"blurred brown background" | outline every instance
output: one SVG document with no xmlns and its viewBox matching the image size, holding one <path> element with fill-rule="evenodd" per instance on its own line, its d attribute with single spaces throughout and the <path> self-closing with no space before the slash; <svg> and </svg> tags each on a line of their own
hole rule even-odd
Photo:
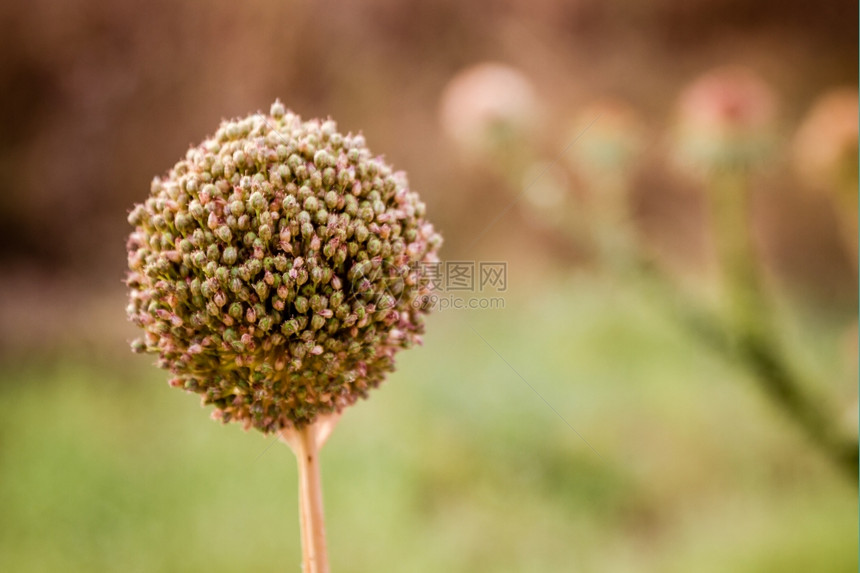
<svg viewBox="0 0 860 573">
<path fill-rule="evenodd" d="M 121 298 L 127 209 L 145 197 L 150 182 L 223 119 L 266 108 L 277 97 L 303 116 L 333 116 L 344 130 L 364 130 L 372 147 L 410 175 L 413 186 L 421 191 L 447 240 L 446 256 L 479 256 L 461 251 L 508 202 L 496 179 L 463 163 L 440 133 L 437 117 L 439 95 L 451 76 L 464 67 L 487 59 L 517 66 L 534 82 L 548 106 L 546 125 L 560 125 L 586 100 L 607 95 L 623 96 L 639 108 L 657 134 L 670 120 L 678 88 L 705 69 L 728 62 L 749 65 L 773 84 L 780 97 L 786 138 L 815 95 L 828 87 L 857 84 L 857 4 L 846 0 L 814 5 L 799 1 L 598 2 L 521 1 L 408 3 L 384 0 L 357 3 L 253 1 L 242 3 L 205 1 L 130 3 L 95 0 L 7 2 L 0 9 L 4 31 L 0 53 L 0 256 L 0 302 L 4 347 L 53 336 L 33 314 L 45 311 L 68 323 L 90 294 L 114 293 Z M 758 212 L 770 265 L 806 294 L 838 304 L 853 304 L 855 283 L 825 198 L 799 192 L 781 164 L 763 186 Z M 641 223 L 683 264 L 697 264 L 702 246 L 697 199 L 656 165 L 643 173 L 639 199 Z M 558 255 L 527 232 L 515 210 L 476 247 L 496 257 L 539 252 L 538 260 Z M 565 134 L 545 130 L 546 152 L 550 157 L 563 147 Z"/>
</svg>

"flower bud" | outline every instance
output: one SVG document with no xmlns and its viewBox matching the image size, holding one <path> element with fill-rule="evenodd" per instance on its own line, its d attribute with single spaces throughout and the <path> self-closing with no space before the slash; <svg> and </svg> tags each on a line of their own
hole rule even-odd
<svg viewBox="0 0 860 573">
<path fill-rule="evenodd" d="M 233 265 L 237 261 L 238 255 L 238 250 L 232 245 L 225 248 L 222 256 L 222 260 L 225 264 L 229 265 Z"/>
</svg>

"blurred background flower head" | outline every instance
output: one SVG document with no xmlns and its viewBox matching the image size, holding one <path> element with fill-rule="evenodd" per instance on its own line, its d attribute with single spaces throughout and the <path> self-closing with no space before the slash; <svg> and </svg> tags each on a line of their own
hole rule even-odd
<svg viewBox="0 0 860 573">
<path fill-rule="evenodd" d="M 506 64 L 487 62 L 469 67 L 457 73 L 446 85 L 442 94 L 440 108 L 440 119 L 443 131 L 462 151 L 471 157 L 498 157 L 524 145 L 537 131 L 540 114 L 540 103 L 534 86 L 524 73 Z"/>
<path fill-rule="evenodd" d="M 760 163 L 767 155 L 773 144 L 776 110 L 776 97 L 771 87 L 751 69 L 740 66 L 729 66 L 712 70 L 693 81 L 681 94 L 678 104 L 677 151 L 680 163 L 687 163 L 694 169 L 744 169 Z"/>
<path fill-rule="evenodd" d="M 815 187 L 825 189 L 839 188 L 842 193 L 856 198 L 856 188 L 858 173 L 858 91 L 853 88 L 839 88 L 827 92 L 816 100 L 801 124 L 795 136 L 794 147 L 794 163 L 798 171 L 807 183 Z"/>
</svg>

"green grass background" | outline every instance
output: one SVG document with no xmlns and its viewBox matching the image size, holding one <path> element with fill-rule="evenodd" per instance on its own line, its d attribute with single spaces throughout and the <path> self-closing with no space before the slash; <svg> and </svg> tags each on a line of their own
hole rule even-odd
<svg viewBox="0 0 860 573">
<path fill-rule="evenodd" d="M 852 572 L 857 570 L 857 488 L 836 472 L 738 371 L 695 344 L 630 291 L 586 275 L 576 275 L 528 298 L 511 293 L 505 310 L 440 313 L 430 317 L 424 347 L 400 354 L 397 371 L 370 399 L 348 410 L 322 454 L 329 548 L 333 572 L 698 572 Z M 165 374 L 143 357 L 73 352 L 6 362 L 0 380 L 0 572 L 215 572 L 300 570 L 296 472 L 292 454 L 282 443 L 208 420 L 196 397 L 168 388 Z M 784 336 L 804 369 L 829 385 L 815 389 L 838 399 L 855 383 L 843 360 L 840 333 L 831 320 L 813 314 L 787 322 Z M 555 413 L 483 340 L 482 336 L 559 414 Z"/>
</svg>

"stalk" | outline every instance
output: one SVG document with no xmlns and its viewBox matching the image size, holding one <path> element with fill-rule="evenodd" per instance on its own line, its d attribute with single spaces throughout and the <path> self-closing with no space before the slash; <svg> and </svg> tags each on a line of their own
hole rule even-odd
<svg viewBox="0 0 860 573">
<path fill-rule="evenodd" d="M 792 418 L 797 422 L 811 440 L 820 446 L 847 475 L 855 483 L 858 475 L 858 455 L 856 442 L 841 435 L 816 401 L 809 395 L 796 375 L 788 365 L 774 332 L 773 318 L 763 290 L 750 230 L 748 179 L 746 174 L 734 171 L 727 171 L 713 175 L 709 192 L 712 220 L 727 303 L 727 311 L 730 328 L 728 343 L 740 361 L 755 373 L 764 391 Z"/>
<path fill-rule="evenodd" d="M 714 178 L 709 196 L 712 216 L 727 303 L 728 326 L 722 319 L 683 295 L 643 250 L 632 226 L 626 199 L 629 195 L 626 181 L 621 177 L 605 182 L 592 221 L 597 252 L 602 262 L 619 275 L 638 282 L 644 293 L 701 342 L 752 374 L 764 391 L 844 473 L 850 479 L 856 483 L 858 472 L 857 439 L 841 434 L 816 401 L 804 391 L 804 383 L 790 366 L 776 339 L 771 315 L 759 273 L 749 223 L 749 201 L 746 176 L 740 173 L 725 173 Z"/>
<path fill-rule="evenodd" d="M 296 457 L 298 466 L 300 523 L 304 573 L 330 573 L 327 554 L 319 456 L 320 450 L 330 434 L 339 417 L 338 413 L 330 416 L 320 417 L 314 422 L 299 429 L 293 428 L 281 430 L 280 439 L 289 445 Z"/>
<path fill-rule="evenodd" d="M 728 306 L 726 310 L 733 331 L 740 334 L 739 339 L 750 337 L 769 342 L 772 337 L 772 323 L 769 307 L 764 297 L 750 230 L 748 175 L 732 170 L 726 170 L 713 174 L 708 192 L 713 229 L 726 301 Z"/>
</svg>

